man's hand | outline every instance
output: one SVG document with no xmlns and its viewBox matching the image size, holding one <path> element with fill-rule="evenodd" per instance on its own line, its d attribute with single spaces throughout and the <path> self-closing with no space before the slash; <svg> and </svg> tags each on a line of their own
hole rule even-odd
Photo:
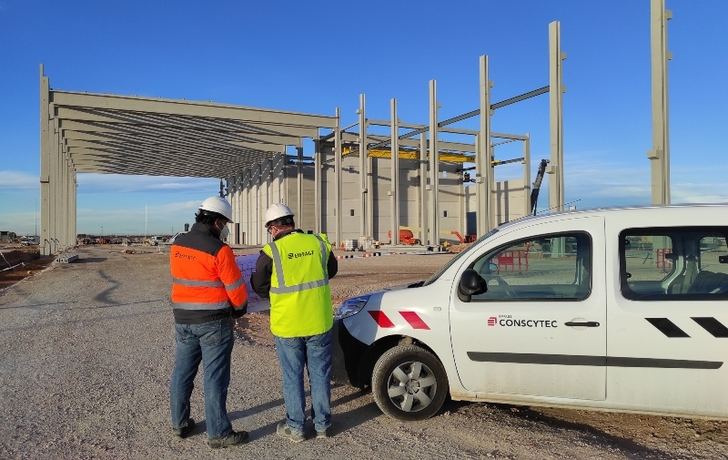
<svg viewBox="0 0 728 460">
<path fill-rule="evenodd" d="M 232 318 L 237 319 L 245 315 L 247 311 L 248 302 L 246 301 L 241 307 L 237 308 L 232 308 L 231 314 Z"/>
</svg>

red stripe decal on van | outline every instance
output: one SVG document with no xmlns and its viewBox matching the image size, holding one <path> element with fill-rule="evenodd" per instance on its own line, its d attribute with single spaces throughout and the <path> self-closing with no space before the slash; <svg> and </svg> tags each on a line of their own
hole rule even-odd
<svg viewBox="0 0 728 460">
<path fill-rule="evenodd" d="M 416 312 L 408 311 L 399 311 L 400 315 L 415 329 L 421 329 L 430 330 L 429 326 L 422 320 Z"/>
<path fill-rule="evenodd" d="M 394 327 L 394 323 L 390 320 L 384 312 L 380 311 L 371 311 L 367 311 L 372 317 L 378 325 L 379 327 L 386 328 L 390 328 Z"/>
</svg>

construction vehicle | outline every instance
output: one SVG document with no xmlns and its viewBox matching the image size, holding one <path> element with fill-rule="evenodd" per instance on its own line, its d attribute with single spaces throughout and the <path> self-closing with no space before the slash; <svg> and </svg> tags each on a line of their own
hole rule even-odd
<svg viewBox="0 0 728 460">
<path fill-rule="evenodd" d="M 546 169 L 546 168 L 550 161 L 546 159 L 542 159 L 539 165 L 535 181 L 534 181 L 530 197 L 530 215 L 536 215 L 536 213 L 538 202 L 538 198 L 541 185 Z"/>
<path fill-rule="evenodd" d="M 417 245 L 421 244 L 420 240 L 415 238 L 413 232 L 408 229 L 399 229 L 399 243 L 403 245 Z M 387 233 L 391 243 L 392 239 L 392 234 L 390 230 Z"/>
</svg>

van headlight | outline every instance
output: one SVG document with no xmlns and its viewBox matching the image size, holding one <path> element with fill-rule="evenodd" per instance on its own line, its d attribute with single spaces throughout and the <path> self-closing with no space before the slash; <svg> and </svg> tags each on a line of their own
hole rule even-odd
<svg viewBox="0 0 728 460">
<path fill-rule="evenodd" d="M 355 315 L 361 311 L 367 303 L 371 296 L 371 294 L 364 295 L 350 298 L 343 301 L 335 312 L 334 317 L 336 319 L 343 319 Z"/>
</svg>

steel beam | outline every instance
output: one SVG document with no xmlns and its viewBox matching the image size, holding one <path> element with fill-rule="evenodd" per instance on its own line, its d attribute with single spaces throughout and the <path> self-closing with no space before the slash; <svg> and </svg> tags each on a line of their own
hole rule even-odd
<svg viewBox="0 0 728 460">
<path fill-rule="evenodd" d="M 563 133 L 563 92 L 562 63 L 566 57 L 560 47 L 560 21 L 554 21 L 549 24 L 549 73 L 550 143 L 551 156 L 547 172 L 551 174 L 549 186 L 549 208 L 558 211 L 563 211 L 564 200 Z"/>
<path fill-rule="evenodd" d="M 668 89 L 668 62 L 671 58 L 671 54 L 667 49 L 668 33 L 667 21 L 672 18 L 672 13 L 665 9 L 665 0 L 651 0 L 650 6 L 651 26 L 651 80 L 652 102 L 652 148 L 648 153 L 651 169 L 651 187 L 652 203 L 656 205 L 666 205 L 671 203 L 670 184 L 670 171 Z"/>
<path fill-rule="evenodd" d="M 397 102 L 395 98 L 390 99 L 391 121 L 391 138 L 390 142 L 391 156 L 391 188 L 390 192 L 391 196 L 391 203 L 390 207 L 391 215 L 391 241 L 394 246 L 400 244 L 399 237 L 399 198 L 398 194 L 399 182 L 399 146 L 398 142 L 399 130 L 397 123 Z"/>
</svg>

